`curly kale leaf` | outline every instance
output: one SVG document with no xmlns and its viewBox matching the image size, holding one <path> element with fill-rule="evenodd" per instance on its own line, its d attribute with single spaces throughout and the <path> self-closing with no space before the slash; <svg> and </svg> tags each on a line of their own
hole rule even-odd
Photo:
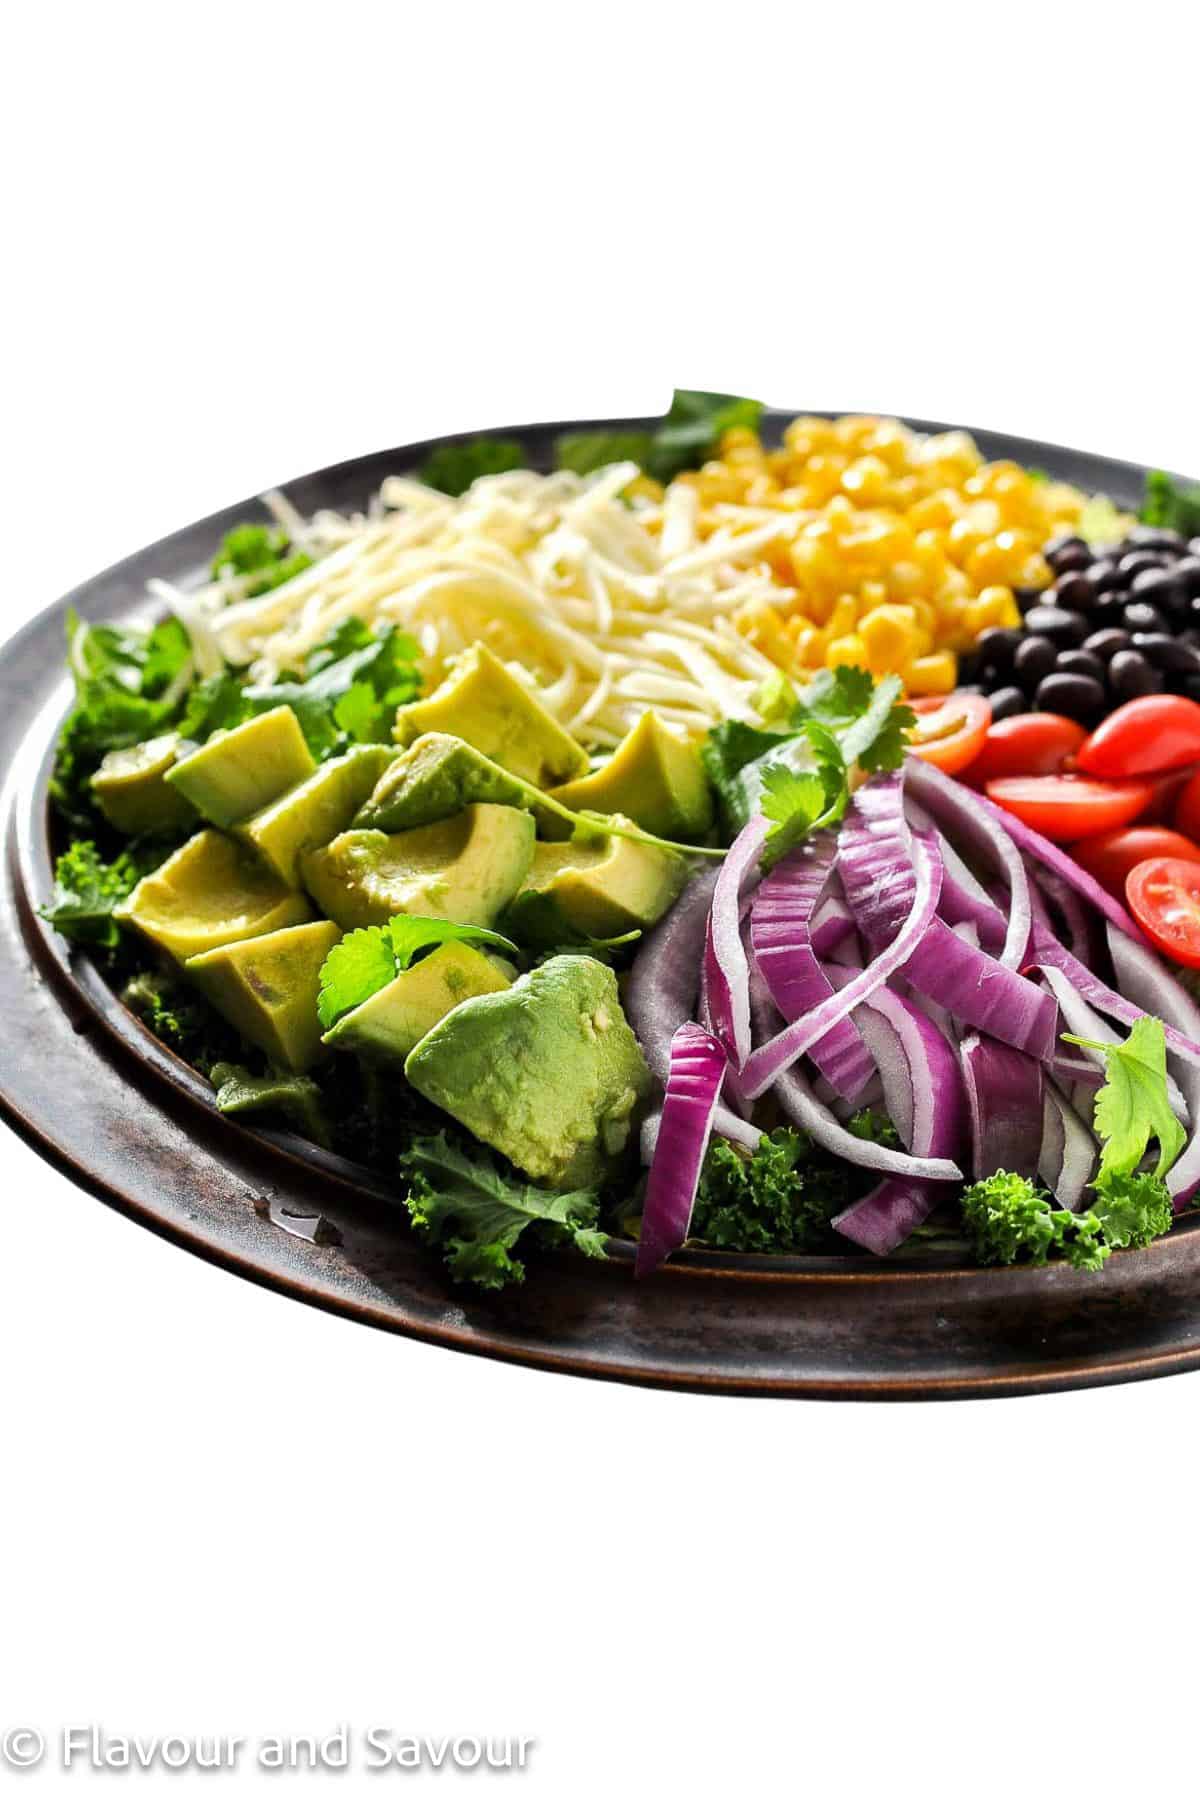
<svg viewBox="0 0 1200 1800">
<path fill-rule="evenodd" d="M 1143 522 L 1154 527 L 1177 530 L 1185 537 L 1200 535 L 1200 486 L 1185 486 L 1178 484 L 1164 471 L 1154 470 L 1147 473 L 1143 503 L 1139 516 Z"/>
<path fill-rule="evenodd" d="M 1173 1203 L 1165 1182 L 1154 1173 L 1123 1173 L 1102 1170 L 1095 1182 L 1091 1211 L 1098 1221 L 1106 1242 L 1114 1248 L 1143 1247 L 1169 1230 L 1173 1221 Z"/>
<path fill-rule="evenodd" d="M 42 917 L 70 941 L 99 950 L 115 950 L 121 933 L 113 911 L 131 892 L 141 878 L 161 860 L 163 851 L 132 846 L 106 862 L 91 839 L 77 839 L 55 862 L 55 888 L 50 903 L 40 910 Z"/>
<path fill-rule="evenodd" d="M 156 970 L 145 970 L 133 976 L 121 991 L 121 999 L 166 1046 L 206 1076 L 215 1064 L 236 1059 L 244 1049 L 238 1036 L 200 994 L 172 976 Z"/>
<path fill-rule="evenodd" d="M 817 1150 L 806 1135 L 789 1127 L 765 1133 L 753 1155 L 748 1155 L 723 1138 L 714 1139 L 706 1155 L 688 1235 L 712 1247 L 763 1254 L 805 1253 L 829 1246 L 831 1220 L 860 1191 L 855 1170 Z"/>
<path fill-rule="evenodd" d="M 512 1253 L 520 1237 L 529 1229 L 544 1242 L 572 1245 L 586 1255 L 603 1256 L 606 1239 L 596 1228 L 600 1200 L 593 1189 L 558 1194 L 536 1188 L 505 1172 L 485 1153 L 470 1155 L 453 1146 L 443 1134 L 416 1140 L 399 1159 L 410 1180 L 405 1204 L 417 1232 L 442 1248 L 451 1278 L 493 1290 L 524 1279 L 525 1267 Z"/>
</svg>

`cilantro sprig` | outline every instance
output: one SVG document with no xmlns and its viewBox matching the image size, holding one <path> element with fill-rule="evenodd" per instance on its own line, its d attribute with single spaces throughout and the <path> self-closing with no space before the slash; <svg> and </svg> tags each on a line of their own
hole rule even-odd
<svg viewBox="0 0 1200 1800">
<path fill-rule="evenodd" d="M 485 928 L 444 920 L 398 914 L 385 924 L 360 928 L 347 934 L 331 949 L 322 966 L 319 981 L 318 1016 L 325 1031 L 408 968 L 424 952 L 451 941 L 486 945 L 514 956 L 520 953 L 511 940 Z"/>
<path fill-rule="evenodd" d="M 1063 1033 L 1064 1042 L 1104 1052 L 1107 1078 L 1095 1097 L 1094 1127 L 1103 1141 L 1100 1169 L 1115 1176 L 1131 1174 L 1142 1160 L 1152 1139 L 1160 1146 L 1155 1175 L 1162 1179 L 1186 1143 L 1186 1133 L 1170 1108 L 1167 1086 L 1165 1033 L 1161 1020 L 1145 1015 L 1135 1021 L 1126 1039 L 1111 1044 Z"/>
</svg>

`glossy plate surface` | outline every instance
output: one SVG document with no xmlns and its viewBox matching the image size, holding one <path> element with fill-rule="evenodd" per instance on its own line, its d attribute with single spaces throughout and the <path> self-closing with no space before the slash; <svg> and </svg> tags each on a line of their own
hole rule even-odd
<svg viewBox="0 0 1200 1800">
<path fill-rule="evenodd" d="M 1116 1254 L 1098 1277 L 1064 1268 L 993 1270 L 960 1267 L 945 1257 L 889 1264 L 865 1257 L 760 1259 L 684 1251 L 654 1279 L 634 1285 L 631 1252 L 622 1245 L 603 1263 L 568 1255 L 531 1260 L 526 1284 L 494 1298 L 448 1284 L 437 1260 L 414 1243 L 381 1181 L 286 1134 L 248 1128 L 216 1114 L 209 1088 L 127 1014 L 85 959 L 70 956 L 34 912 L 51 888 L 45 791 L 54 737 L 71 698 L 63 667 L 64 617 L 69 604 L 88 620 L 147 618 L 144 582 L 155 573 L 185 583 L 198 578 L 225 529 L 262 509 L 251 499 L 185 528 L 98 576 L 34 620 L 0 651 L 3 859 L 0 870 L 0 1109 L 15 1130 L 78 1184 L 186 1248 L 307 1302 L 434 1343 L 560 1371 L 708 1391 L 826 1397 L 915 1399 L 1037 1392 L 1152 1376 L 1200 1366 L 1200 1215 L 1145 1251 Z M 979 430 L 983 453 L 1034 464 L 1132 507 L 1141 492 L 1141 467 Z M 431 446 L 418 444 L 344 463 L 288 483 L 283 491 L 300 510 L 361 507 L 386 475 L 417 466 Z M 561 430 L 644 427 L 657 421 L 625 420 L 501 428 L 490 435 L 522 437 L 535 460 L 548 457 Z M 329 1220 L 340 1242 L 312 1243 L 270 1221 L 270 1207 Z M 768 436 L 793 415 L 775 411 L 765 421 Z"/>
</svg>

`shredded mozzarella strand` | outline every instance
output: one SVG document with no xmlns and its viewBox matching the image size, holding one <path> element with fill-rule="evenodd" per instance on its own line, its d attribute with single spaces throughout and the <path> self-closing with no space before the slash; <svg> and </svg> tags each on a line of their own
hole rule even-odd
<svg viewBox="0 0 1200 1800">
<path fill-rule="evenodd" d="M 706 541 L 699 537 L 695 494 L 681 485 L 659 502 L 626 504 L 619 496 L 639 471 L 626 462 L 585 477 L 517 471 L 482 478 L 456 500 L 407 477 L 389 477 L 363 515 L 321 511 L 306 519 L 280 492 L 263 496 L 270 514 L 315 561 L 281 587 L 248 599 L 241 578 L 227 577 L 185 594 L 162 581 L 150 587 L 178 613 L 192 635 L 198 668 L 207 674 L 221 658 L 267 681 L 296 668 L 323 637 L 346 618 L 401 625 L 419 641 L 427 685 L 436 686 L 453 658 L 481 639 L 534 685 L 547 709 L 586 744 L 599 748 L 617 743 L 649 704 L 679 730 L 697 735 L 722 718 L 754 718 L 753 696 L 775 667 L 732 625 L 732 613 L 749 601 L 781 596 L 761 553 L 772 540 L 793 535 L 802 520 L 787 513 L 730 515 Z"/>
</svg>

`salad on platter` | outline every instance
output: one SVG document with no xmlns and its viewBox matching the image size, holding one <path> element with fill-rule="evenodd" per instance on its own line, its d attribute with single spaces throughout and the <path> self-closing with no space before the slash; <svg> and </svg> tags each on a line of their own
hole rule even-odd
<svg viewBox="0 0 1200 1800">
<path fill-rule="evenodd" d="M 1163 1234 L 1200 1193 L 1200 882 L 1200 491 L 1153 474 L 1138 515 L 1014 462 L 987 462 L 965 432 L 924 435 L 882 417 L 797 418 L 768 446 L 755 402 L 686 390 L 654 432 L 569 433 L 552 470 L 531 470 L 516 438 L 446 442 L 418 472 L 389 478 L 363 513 L 301 516 L 281 493 L 217 544 L 204 581 L 150 584 L 154 615 L 144 628 L 68 621 L 74 702 L 59 735 L 49 796 L 56 879 L 43 914 L 163 1043 L 208 1079 L 222 1114 L 261 1116 L 375 1172 L 455 1280 L 490 1289 L 520 1281 L 539 1246 L 604 1257 L 610 1239 L 630 1239 L 643 1278 L 685 1246 L 755 1256 L 908 1256 L 935 1247 L 986 1264 L 1059 1261 L 1089 1272 Z"/>
</svg>

